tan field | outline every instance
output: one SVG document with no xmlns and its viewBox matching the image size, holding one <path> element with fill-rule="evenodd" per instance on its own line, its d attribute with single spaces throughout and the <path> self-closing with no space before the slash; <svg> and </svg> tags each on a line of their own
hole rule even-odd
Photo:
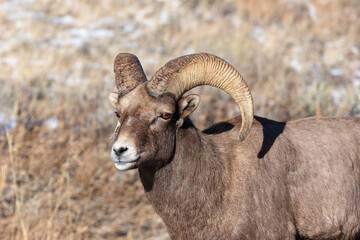
<svg viewBox="0 0 360 240">
<path fill-rule="evenodd" d="M 119 52 L 130 52 L 137 55 L 142 63 L 148 78 L 170 59 L 189 53 L 208 52 L 227 60 L 242 74 L 251 88 L 255 104 L 255 114 L 281 121 L 316 115 L 360 115 L 360 2 L 356 0 L 271 0 L 267 1 L 225 0 L 202 1 L 198 0 L 116 1 L 24 0 L 20 1 L 2 0 L 0 4 L 0 218 L 0 239 L 169 239 L 164 223 L 147 201 L 136 171 L 117 172 L 110 159 L 111 142 L 109 138 L 116 124 L 116 119 L 107 101 L 108 94 L 114 90 L 113 60 Z M 202 95 L 202 103 L 192 117 L 197 127 L 201 129 L 217 121 L 236 116 L 240 113 L 228 95 L 211 87 L 201 87 L 194 90 Z"/>
</svg>

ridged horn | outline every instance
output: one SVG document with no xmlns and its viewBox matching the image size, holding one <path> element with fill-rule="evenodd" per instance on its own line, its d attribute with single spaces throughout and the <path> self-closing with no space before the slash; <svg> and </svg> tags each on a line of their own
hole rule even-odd
<svg viewBox="0 0 360 240">
<path fill-rule="evenodd" d="M 162 68 L 157 71 L 147 85 L 149 92 L 156 96 L 160 96 L 163 94 L 168 92 L 174 94 L 178 101 L 185 92 L 197 86 L 206 85 L 216 87 L 225 91 L 232 97 L 240 109 L 242 120 L 242 124 L 239 133 L 239 140 L 242 141 L 245 139 L 251 128 L 253 120 L 253 102 L 251 94 L 246 82 L 238 72 L 237 70 L 224 60 L 216 56 L 206 53 L 199 53 L 195 54 L 187 55 L 172 60 L 165 64 Z"/>
<path fill-rule="evenodd" d="M 140 62 L 138 58 L 134 55 L 129 53 L 121 53 L 116 56 L 114 61 L 114 65 L 115 79 L 116 86 L 120 94 L 125 94 L 131 91 L 139 84 L 147 80 Z"/>
</svg>

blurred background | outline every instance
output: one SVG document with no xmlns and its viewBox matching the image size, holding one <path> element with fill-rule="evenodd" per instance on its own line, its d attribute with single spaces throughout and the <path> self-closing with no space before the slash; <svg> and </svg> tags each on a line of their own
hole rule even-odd
<svg viewBox="0 0 360 240">
<path fill-rule="evenodd" d="M 0 0 L 0 6 L 0 195 L 0 239 L 169 239 L 164 224 L 146 200 L 136 171 L 118 172 L 110 161 L 111 142 L 109 138 L 116 124 L 116 119 L 107 102 L 108 93 L 114 90 L 113 60 L 119 52 L 130 52 L 138 56 L 148 77 L 172 58 L 195 52 L 210 52 L 230 62 L 246 79 L 253 94 L 256 115 L 283 121 L 310 116 L 360 116 L 360 0 L 251 0 L 182 0 L 110 0 L 104 1 L 86 0 Z M 210 87 L 199 87 L 192 91 L 202 94 L 202 103 L 192 117 L 197 127 L 203 129 L 215 122 L 239 115 L 238 111 L 228 95 Z"/>
</svg>

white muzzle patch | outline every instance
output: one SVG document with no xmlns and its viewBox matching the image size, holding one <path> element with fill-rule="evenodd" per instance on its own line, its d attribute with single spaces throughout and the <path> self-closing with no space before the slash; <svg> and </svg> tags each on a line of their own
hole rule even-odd
<svg viewBox="0 0 360 240">
<path fill-rule="evenodd" d="M 128 141 L 124 138 L 120 138 L 113 144 L 111 154 L 111 158 L 115 165 L 115 167 L 119 170 L 123 170 L 121 171 L 132 169 L 136 166 L 136 164 L 140 157 L 140 155 L 136 148 L 136 147 L 132 142 Z"/>
</svg>

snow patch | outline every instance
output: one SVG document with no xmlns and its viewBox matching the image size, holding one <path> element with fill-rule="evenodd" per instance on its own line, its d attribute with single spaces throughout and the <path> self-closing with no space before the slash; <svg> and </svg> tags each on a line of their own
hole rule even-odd
<svg viewBox="0 0 360 240">
<path fill-rule="evenodd" d="M 15 118 L 7 118 L 6 114 L 1 112 L 0 113 L 0 134 L 4 134 L 7 131 L 14 129 L 17 125 L 17 119 Z"/>
<path fill-rule="evenodd" d="M 51 130 L 56 129 L 58 127 L 59 123 L 59 122 L 58 118 L 52 117 L 48 119 L 45 122 L 46 127 Z"/>
<path fill-rule="evenodd" d="M 69 25 L 74 23 L 75 21 L 74 22 L 74 18 L 73 16 L 68 14 L 69 15 L 61 16 L 54 17 L 50 20 L 54 23 L 61 24 Z"/>
<path fill-rule="evenodd" d="M 257 41 L 260 43 L 263 43 L 265 40 L 265 34 L 263 28 L 262 28 L 258 26 L 257 26 L 253 28 L 252 33 L 252 37 Z"/>
<path fill-rule="evenodd" d="M 333 76 L 337 77 L 342 75 L 342 71 L 340 69 L 336 68 L 333 68 L 330 70 L 330 74 Z"/>
<path fill-rule="evenodd" d="M 356 88 L 360 88 L 360 79 L 357 78 L 353 80 L 353 87 Z M 360 97 L 359 95 L 359 99 L 360 101 Z"/>
<path fill-rule="evenodd" d="M 111 37 L 114 35 L 114 31 L 113 30 L 105 29 L 93 29 L 77 28 L 73 28 L 69 30 L 70 35 L 82 38 L 104 38 Z"/>
<path fill-rule="evenodd" d="M 332 96 L 334 101 L 336 104 L 340 104 L 342 101 L 347 92 L 345 87 L 340 87 L 336 89 L 333 89 L 331 92 L 331 94 Z"/>
<path fill-rule="evenodd" d="M 302 72 L 302 67 L 301 63 L 297 60 L 296 59 L 292 59 L 290 62 L 290 66 L 297 72 L 299 73 Z"/>
<path fill-rule="evenodd" d="M 360 69 L 359 69 L 355 71 L 355 76 L 359 78 L 360 78 Z"/>
<path fill-rule="evenodd" d="M 352 46 L 351 48 L 351 52 L 355 55 L 358 55 L 359 54 L 359 50 L 356 46 Z"/>
</svg>

